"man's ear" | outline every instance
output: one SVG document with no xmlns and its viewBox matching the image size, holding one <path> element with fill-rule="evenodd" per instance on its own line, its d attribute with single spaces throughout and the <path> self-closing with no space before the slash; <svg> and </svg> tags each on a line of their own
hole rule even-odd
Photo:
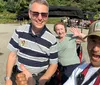
<svg viewBox="0 0 100 85">
<path fill-rule="evenodd" d="M 31 20 L 31 18 L 30 9 L 29 11 L 28 9 L 28 15 Z"/>
</svg>

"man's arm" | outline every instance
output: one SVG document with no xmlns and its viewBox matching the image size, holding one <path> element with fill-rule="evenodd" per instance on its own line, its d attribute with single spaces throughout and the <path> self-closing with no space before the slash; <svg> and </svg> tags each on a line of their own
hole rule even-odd
<svg viewBox="0 0 100 85">
<path fill-rule="evenodd" d="M 11 54 L 9 54 L 7 63 L 6 68 L 6 77 L 9 77 L 10 78 L 12 73 L 12 69 L 16 62 L 16 53 L 12 52 L 9 53 Z M 7 84 L 12 85 L 9 83 L 12 83 L 10 79 L 8 79 L 7 81 L 6 79 L 6 84 L 9 85 Z"/>
<path fill-rule="evenodd" d="M 39 80 L 39 85 L 45 85 L 45 84 L 52 76 L 56 71 L 58 66 L 57 64 L 51 64 L 45 73 Z"/>
</svg>

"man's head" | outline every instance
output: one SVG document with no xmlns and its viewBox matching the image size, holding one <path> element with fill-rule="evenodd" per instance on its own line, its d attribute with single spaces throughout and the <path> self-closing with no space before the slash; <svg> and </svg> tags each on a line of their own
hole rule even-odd
<svg viewBox="0 0 100 85">
<path fill-rule="evenodd" d="M 91 62 L 93 66 L 98 67 L 100 67 L 100 20 L 94 22 L 90 25 L 88 35 L 86 36 L 87 38 L 87 44 L 88 42 L 87 47 L 90 59 L 90 63 Z"/>
<path fill-rule="evenodd" d="M 35 28 L 35 29 L 40 30 L 43 28 L 46 23 L 48 19 L 49 6 L 47 1 L 45 0 L 32 0 L 30 4 L 29 5 L 29 10 L 28 15 L 29 13 L 29 18 L 31 19 L 32 23 Z"/>
</svg>

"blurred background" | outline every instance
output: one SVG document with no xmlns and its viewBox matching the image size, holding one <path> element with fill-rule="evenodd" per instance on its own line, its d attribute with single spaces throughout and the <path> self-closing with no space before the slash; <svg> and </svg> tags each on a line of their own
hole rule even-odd
<svg viewBox="0 0 100 85">
<path fill-rule="evenodd" d="M 62 18 L 64 19 L 65 17 L 69 17 L 71 19 L 75 18 L 76 20 L 77 18 L 81 20 L 79 21 L 85 20 L 86 22 L 89 21 L 93 22 L 95 20 L 100 19 L 100 0 L 94 0 L 96 1 L 92 0 L 91 1 L 89 0 L 46 0 L 49 2 L 50 8 L 49 6 L 50 10 L 49 19 L 48 23 L 50 24 L 54 23 L 53 24 L 58 21 L 62 19 Z M 32 0 L 0 0 L 0 23 L 22 23 L 24 20 L 24 24 L 25 23 L 29 22 L 29 18 L 27 12 L 28 14 L 28 8 L 29 2 Z"/>
</svg>

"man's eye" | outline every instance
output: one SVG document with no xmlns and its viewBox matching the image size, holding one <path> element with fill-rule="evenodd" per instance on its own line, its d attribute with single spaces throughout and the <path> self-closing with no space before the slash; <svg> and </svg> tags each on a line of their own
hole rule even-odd
<svg viewBox="0 0 100 85">
<path fill-rule="evenodd" d="M 92 41 L 94 44 L 96 42 L 93 38 Z"/>
</svg>

